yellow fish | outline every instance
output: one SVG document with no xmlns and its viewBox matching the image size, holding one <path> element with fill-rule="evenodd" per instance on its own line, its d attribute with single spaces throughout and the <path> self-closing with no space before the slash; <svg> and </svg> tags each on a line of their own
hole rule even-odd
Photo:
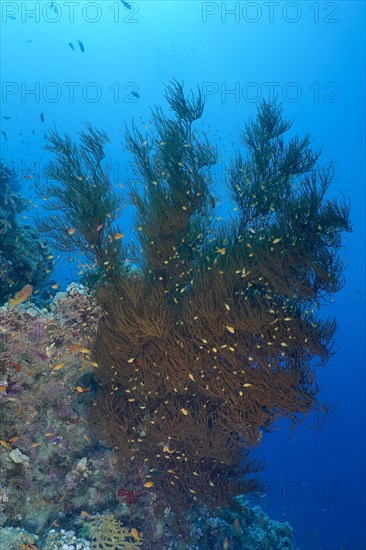
<svg viewBox="0 0 366 550">
<path fill-rule="evenodd" d="M 140 539 L 139 534 L 136 528 L 132 528 L 131 530 L 131 534 L 136 541 L 139 541 Z"/>
<path fill-rule="evenodd" d="M 15 293 L 14 297 L 9 299 L 8 304 L 8 309 L 11 309 L 16 306 L 22 303 L 28 299 L 32 293 L 33 289 L 33 285 L 27 284 L 19 292 Z"/>
<path fill-rule="evenodd" d="M 80 386 L 78 386 L 74 389 L 78 392 L 76 393 L 81 393 L 90 391 L 90 388 L 84 388 Z"/>
<path fill-rule="evenodd" d="M 149 488 L 153 487 L 154 483 L 150 481 L 145 483 L 144 482 L 144 486 L 145 488 Z"/>
</svg>

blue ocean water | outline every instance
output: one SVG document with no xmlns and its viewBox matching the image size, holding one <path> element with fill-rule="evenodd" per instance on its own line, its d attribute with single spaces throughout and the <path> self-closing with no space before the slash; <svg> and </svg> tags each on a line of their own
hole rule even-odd
<svg viewBox="0 0 366 550">
<path fill-rule="evenodd" d="M 24 195 L 33 199 L 38 208 L 27 213 L 30 224 L 34 213 L 42 210 L 42 201 L 34 198 L 33 187 L 49 158 L 44 150 L 44 132 L 51 128 L 76 136 L 86 121 L 103 128 L 111 138 L 108 153 L 116 184 L 124 184 L 129 168 L 129 156 L 122 146 L 124 125 L 134 119 L 147 125 L 151 106 L 163 103 L 164 85 L 173 79 L 182 80 L 187 88 L 200 88 L 207 100 L 204 118 L 205 128 L 210 127 L 209 138 L 220 146 L 221 154 L 216 192 L 222 197 L 222 215 L 228 215 L 230 208 L 223 193 L 227 160 L 239 145 L 240 131 L 248 117 L 254 115 L 258 100 L 277 96 L 298 134 L 311 133 L 314 146 L 322 149 L 322 162 L 335 162 L 337 176 L 330 189 L 331 195 L 351 197 L 353 233 L 345 236 L 344 258 L 347 264 L 344 288 L 321 314 L 337 318 L 336 352 L 325 369 L 318 373 L 322 400 L 335 404 L 321 431 L 314 433 L 308 421 L 291 435 L 288 425 L 278 426 L 278 432 L 264 435 L 261 447 L 255 452 L 268 463 L 262 476 L 268 485 L 267 495 L 258 502 L 272 518 L 289 521 L 294 528 L 297 547 L 304 549 L 338 549 L 361 550 L 366 547 L 365 530 L 365 279 L 365 104 L 364 50 L 365 42 L 365 3 L 357 1 L 322 2 L 202 2 L 195 0 L 137 0 L 128 7 L 119 0 L 64 2 L 2 1 L 1 6 L 2 42 L 1 159 L 18 170 Z M 63 287 L 78 276 L 77 258 L 59 258 L 54 276 Z M 128 237 L 128 209 L 123 222 Z"/>
</svg>

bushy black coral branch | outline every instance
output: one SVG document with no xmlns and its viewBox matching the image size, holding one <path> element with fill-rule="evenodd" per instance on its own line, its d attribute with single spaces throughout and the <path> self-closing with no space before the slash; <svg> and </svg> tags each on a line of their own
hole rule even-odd
<svg viewBox="0 0 366 550">
<path fill-rule="evenodd" d="M 216 152 L 206 137 L 195 132 L 194 121 L 201 117 L 204 105 L 200 94 L 186 98 L 182 85 L 173 81 L 165 93 L 173 115 L 168 118 L 159 107 L 152 110 L 152 129 L 146 137 L 135 125 L 126 130 L 126 141 L 135 161 L 136 184 L 131 187 L 132 201 L 136 208 L 136 224 L 140 249 L 140 270 L 118 272 L 119 254 L 106 231 L 96 238 L 91 228 L 98 222 L 108 228 L 119 204 L 102 170 L 105 135 L 89 128 L 78 148 L 69 139 L 50 134 L 51 148 L 56 157 L 48 175 L 57 183 L 47 184 L 46 192 L 58 201 L 54 206 L 64 211 L 63 230 L 52 217 L 48 226 L 63 247 L 68 242 L 64 232 L 65 223 L 73 223 L 83 237 L 77 243 L 101 262 L 109 261 L 118 274 L 112 286 L 102 281 L 95 293 L 106 314 L 100 327 L 94 356 L 98 364 L 95 375 L 101 387 L 95 409 L 102 433 L 119 451 L 121 467 L 129 474 L 144 473 L 163 499 L 177 509 L 198 501 L 217 506 L 235 493 L 257 490 L 257 484 L 249 475 L 258 467 L 245 452 L 260 443 L 262 430 L 268 430 L 278 418 L 289 418 L 295 426 L 312 411 L 320 415 L 326 411 L 319 401 L 313 359 L 325 365 L 331 353 L 335 322 L 321 320 L 317 314 L 320 303 L 341 288 L 343 268 L 339 253 L 342 232 L 350 230 L 348 202 L 327 198 L 333 170 L 317 168 L 318 154 L 312 150 L 309 136 L 284 139 L 291 124 L 283 119 L 281 109 L 273 102 L 262 102 L 256 119 L 247 124 L 242 138 L 248 154 L 237 154 L 231 167 L 228 188 L 238 210 L 238 218 L 217 227 L 212 222 L 215 204 L 211 192 L 213 181 L 210 169 L 216 161 Z M 60 188 L 61 182 L 68 192 L 64 198 Z"/>
</svg>

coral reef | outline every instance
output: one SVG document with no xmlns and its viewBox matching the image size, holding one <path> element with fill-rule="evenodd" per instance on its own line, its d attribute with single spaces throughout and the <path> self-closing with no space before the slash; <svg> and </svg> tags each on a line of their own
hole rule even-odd
<svg viewBox="0 0 366 550">
<path fill-rule="evenodd" d="M 72 284 L 65 293 L 58 293 L 52 304 L 51 311 L 40 310 L 29 301 L 10 310 L 5 306 L 0 309 L 1 330 L 0 351 L 1 422 L 0 429 L 1 504 L 0 525 L 20 526 L 37 535 L 57 520 L 72 512 L 86 509 L 95 512 L 107 505 L 115 502 L 115 484 L 122 481 L 116 470 L 114 457 L 103 448 L 92 451 L 94 438 L 88 431 L 85 406 L 94 390 L 93 381 L 90 373 L 92 368 L 89 348 L 95 335 L 100 312 L 95 303 L 82 287 Z M 102 469 L 104 473 L 103 481 L 98 476 Z"/>
<path fill-rule="evenodd" d="M 50 310 L 41 310 L 30 302 L 25 302 L 9 310 L 6 305 L 0 308 L 1 331 L 0 350 L 1 387 L 0 410 L 1 418 L 0 437 L 0 546 L 8 549 L 85 550 L 92 548 L 113 548 L 121 542 L 123 548 L 168 548 L 180 550 L 210 548 L 221 548 L 226 537 L 231 537 L 233 545 L 250 541 L 251 548 L 260 548 L 263 541 L 270 540 L 273 548 L 281 548 L 274 544 L 286 535 L 291 540 L 291 528 L 262 518 L 244 502 L 231 511 L 226 509 L 218 516 L 204 509 L 197 509 L 195 514 L 187 514 L 185 520 L 190 532 L 190 541 L 174 534 L 169 527 L 177 521 L 172 510 L 166 507 L 156 515 L 157 496 L 144 486 L 143 481 L 123 478 L 118 471 L 116 451 L 100 445 L 89 431 L 88 413 L 96 388 L 91 374 L 93 366 L 90 356 L 102 312 L 84 287 L 72 283 L 65 292 L 57 294 L 50 305 Z M 240 537 L 233 527 L 236 518 L 240 518 Z"/>
<path fill-rule="evenodd" d="M 205 106 L 200 94 L 186 97 L 182 85 L 174 81 L 165 92 L 173 117 L 166 116 L 160 108 L 154 109 L 148 131 L 141 132 L 135 125 L 126 130 L 127 145 L 134 157 L 135 171 L 129 199 L 135 207 L 138 242 L 124 245 L 122 231 L 114 223 L 120 214 L 122 201 L 115 193 L 103 163 L 107 135 L 89 126 L 82 134 L 79 145 L 53 131 L 49 134 L 47 148 L 54 156 L 39 192 L 53 200 L 45 205 L 61 213 L 40 221 L 39 227 L 53 237 L 60 250 L 76 248 L 93 261 L 102 274 L 94 296 L 104 311 L 92 355 L 99 367 L 93 371 L 100 387 L 96 395 L 95 418 L 99 435 L 117 449 L 120 468 L 127 478 L 158 494 L 157 502 L 178 512 L 203 503 L 213 507 L 225 504 L 232 496 L 258 491 L 259 485 L 251 475 L 259 467 L 248 451 L 260 443 L 262 431 L 284 416 L 295 425 L 313 411 L 320 419 L 327 409 L 319 402 L 315 364 L 325 365 L 330 353 L 336 321 L 324 321 L 316 314 L 320 306 L 341 288 L 343 265 L 339 256 L 342 232 L 350 230 L 348 202 L 326 197 L 333 171 L 318 166 L 319 154 L 310 147 L 310 136 L 285 138 L 291 126 L 275 102 L 261 102 L 256 119 L 247 122 L 241 138 L 248 155 L 237 153 L 229 169 L 228 193 L 235 206 L 235 216 L 230 222 L 215 221 L 212 168 L 218 158 L 206 135 L 195 130 L 195 122 L 201 118 Z M 128 261 L 137 265 L 139 269 L 128 269 Z"/>
<path fill-rule="evenodd" d="M 40 288 L 47 279 L 53 268 L 53 257 L 50 249 L 45 240 L 40 238 L 36 230 L 28 224 L 18 224 L 17 215 L 29 206 L 29 201 L 25 199 L 17 192 L 20 187 L 13 171 L 0 162 L 0 276 L 0 304 L 4 303 L 10 294 L 18 291 L 27 284 Z"/>
</svg>

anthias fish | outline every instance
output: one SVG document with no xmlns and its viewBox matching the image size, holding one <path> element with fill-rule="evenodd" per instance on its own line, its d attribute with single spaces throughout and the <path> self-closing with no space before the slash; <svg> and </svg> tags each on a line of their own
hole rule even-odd
<svg viewBox="0 0 366 550">
<path fill-rule="evenodd" d="M 8 309 L 11 309 L 16 306 L 22 303 L 28 299 L 32 293 L 33 289 L 32 285 L 26 284 L 19 292 L 15 293 L 14 297 L 9 299 L 8 304 Z"/>
</svg>

